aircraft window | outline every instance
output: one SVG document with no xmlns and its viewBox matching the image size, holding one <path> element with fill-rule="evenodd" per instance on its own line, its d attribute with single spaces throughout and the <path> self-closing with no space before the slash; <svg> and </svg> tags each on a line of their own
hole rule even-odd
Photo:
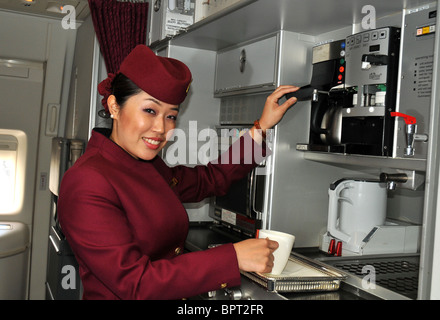
<svg viewBox="0 0 440 320">
<path fill-rule="evenodd" d="M 16 213 L 21 210 L 23 200 L 24 186 L 24 167 L 25 159 L 20 159 L 19 156 L 25 158 L 26 138 L 25 134 L 23 132 L 15 130 L 4 130 L 0 129 L 0 214 L 11 214 Z M 4 134 L 8 131 L 12 134 Z M 20 145 L 21 141 L 24 145 Z M 18 135 L 13 134 L 18 133 Z"/>
</svg>

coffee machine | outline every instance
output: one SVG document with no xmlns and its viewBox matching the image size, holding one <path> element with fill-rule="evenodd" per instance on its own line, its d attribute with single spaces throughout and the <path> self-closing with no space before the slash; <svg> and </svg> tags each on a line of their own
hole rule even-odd
<svg viewBox="0 0 440 320">
<path fill-rule="evenodd" d="M 390 113 L 396 110 L 397 81 L 400 37 L 400 28 L 388 27 L 368 31 L 350 36 L 346 39 L 347 43 L 346 54 L 347 66 L 346 87 L 351 88 L 356 92 L 353 96 L 352 104 L 344 107 L 342 113 L 342 123 L 341 142 L 345 147 L 346 153 L 386 156 L 392 156 L 394 121 Z"/>
<path fill-rule="evenodd" d="M 313 49 L 313 71 L 311 84 L 290 95 L 297 96 L 299 100 L 311 100 L 310 134 L 308 143 L 301 143 L 296 146 L 298 150 L 305 150 L 331 152 L 349 154 L 384 156 L 392 156 L 393 146 L 394 119 L 389 113 L 396 111 L 396 101 L 400 32 L 400 28 L 390 27 L 370 30 L 349 36 L 345 39 L 318 46 Z"/>
<path fill-rule="evenodd" d="M 326 151 L 331 152 L 335 151 L 334 147 L 340 144 L 341 118 L 341 107 L 352 101 L 352 94 L 345 89 L 346 63 L 345 54 L 346 43 L 344 39 L 318 45 L 313 48 L 312 59 L 313 69 L 311 83 L 302 87 L 297 91 L 286 95 L 286 99 L 295 96 L 300 101 L 311 100 L 311 109 L 310 126 L 309 143 L 303 143 L 297 144 L 297 150 Z"/>
</svg>

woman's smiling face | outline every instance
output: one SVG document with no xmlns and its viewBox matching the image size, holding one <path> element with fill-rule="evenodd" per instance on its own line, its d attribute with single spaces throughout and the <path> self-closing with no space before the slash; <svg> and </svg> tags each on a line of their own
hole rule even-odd
<svg viewBox="0 0 440 320">
<path fill-rule="evenodd" d="M 173 105 L 160 101 L 143 91 L 128 98 L 122 107 L 117 104 L 115 96 L 111 95 L 108 99 L 109 110 L 113 119 L 113 127 L 110 139 L 112 140 L 135 158 L 146 160 L 151 160 L 162 150 L 176 125 L 176 122 L 179 111 L 178 105 Z"/>
</svg>

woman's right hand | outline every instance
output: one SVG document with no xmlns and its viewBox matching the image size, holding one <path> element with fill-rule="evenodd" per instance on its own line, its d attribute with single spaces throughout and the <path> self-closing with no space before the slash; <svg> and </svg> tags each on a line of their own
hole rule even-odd
<svg viewBox="0 0 440 320">
<path fill-rule="evenodd" d="M 294 92 L 300 89 L 300 88 L 296 86 L 292 86 L 282 85 L 277 88 L 273 93 L 268 96 L 259 121 L 262 130 L 264 131 L 273 127 L 280 121 L 289 108 L 297 102 L 297 98 L 293 96 L 280 105 L 279 104 L 279 100 L 287 94 Z"/>
<path fill-rule="evenodd" d="M 270 273 L 273 267 L 273 263 L 274 259 L 273 253 L 278 247 L 278 242 L 267 239 L 249 239 L 239 242 L 233 244 L 237 255 L 238 264 L 240 270 L 245 271 L 251 272 Z"/>
</svg>

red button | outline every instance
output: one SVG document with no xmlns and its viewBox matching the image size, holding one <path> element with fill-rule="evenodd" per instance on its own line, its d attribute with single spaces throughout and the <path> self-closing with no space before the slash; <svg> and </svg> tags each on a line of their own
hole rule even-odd
<svg viewBox="0 0 440 320">
<path fill-rule="evenodd" d="M 342 80 L 342 76 L 341 74 L 338 76 L 338 80 Z"/>
<path fill-rule="evenodd" d="M 339 72 L 343 73 L 345 69 L 342 65 L 339 69 Z"/>
</svg>

